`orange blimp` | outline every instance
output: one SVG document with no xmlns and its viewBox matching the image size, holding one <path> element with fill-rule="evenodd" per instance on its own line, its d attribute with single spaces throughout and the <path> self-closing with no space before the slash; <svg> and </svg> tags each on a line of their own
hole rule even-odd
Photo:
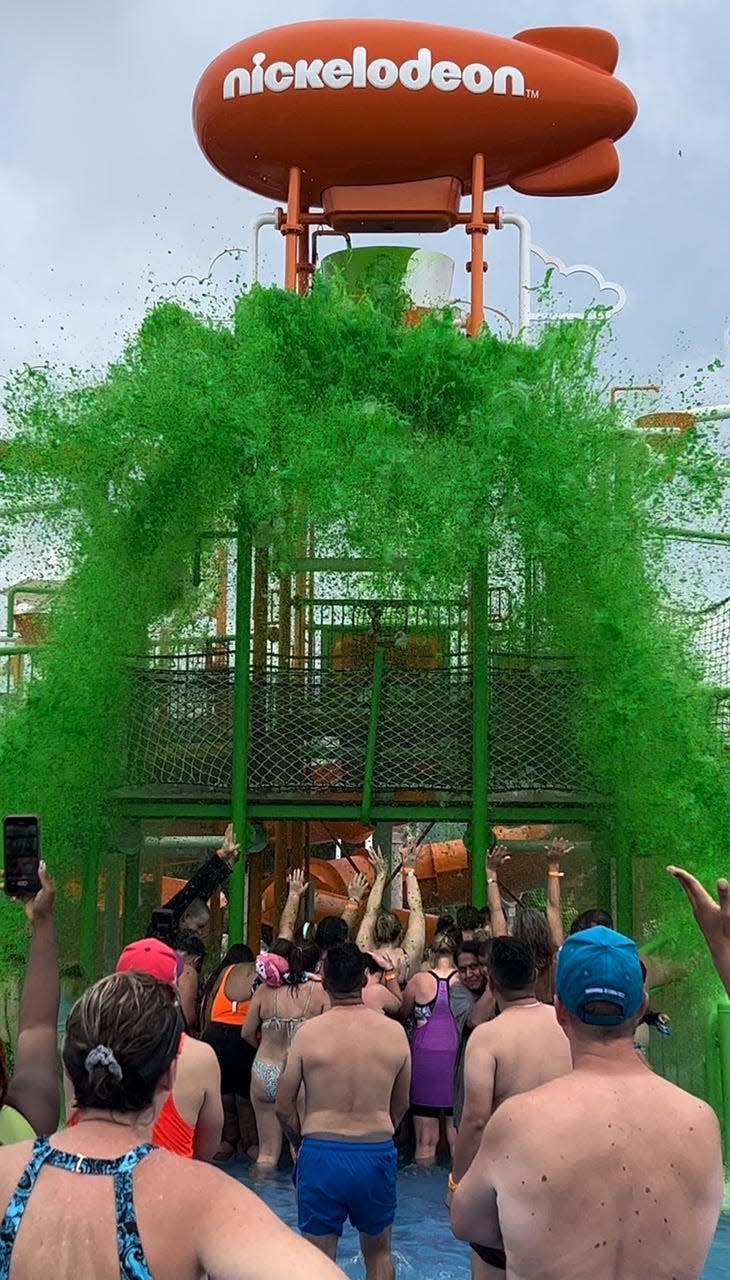
<svg viewBox="0 0 730 1280">
<path fill-rule="evenodd" d="M 613 73 L 618 59 L 618 43 L 610 33 L 594 28 L 557 27 L 523 31 L 512 39 L 443 26 L 403 21 L 347 19 L 298 23 L 257 34 L 233 46 L 210 63 L 197 86 L 193 108 L 194 128 L 205 155 L 222 174 L 245 188 L 275 200 L 286 200 L 293 165 L 301 174 L 300 207 L 336 211 L 343 190 L 439 180 L 451 184 L 447 206 L 472 190 L 474 156 L 484 156 L 484 189 L 509 185 L 520 193 L 549 196 L 590 194 L 608 189 L 618 178 L 619 165 L 615 142 L 629 130 L 638 110 L 632 93 Z"/>
</svg>

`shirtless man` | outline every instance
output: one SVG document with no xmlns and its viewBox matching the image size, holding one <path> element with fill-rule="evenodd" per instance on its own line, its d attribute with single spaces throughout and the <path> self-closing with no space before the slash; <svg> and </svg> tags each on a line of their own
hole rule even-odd
<svg viewBox="0 0 730 1280">
<path fill-rule="evenodd" d="M 485 1126 L 497 1108 L 509 1098 L 524 1093 L 571 1071 L 571 1055 L 568 1039 L 558 1023 L 554 1009 L 538 1000 L 535 990 L 536 972 L 533 955 L 527 944 L 518 939 L 499 937 L 492 941 L 489 962 L 489 985 L 500 1011 L 499 1016 L 475 1028 L 466 1048 L 464 1077 L 465 1103 L 457 1138 L 450 1187 L 458 1184 L 477 1155 Z M 474 1280 L 496 1280 L 504 1266 L 504 1258 L 495 1250 L 485 1251 L 477 1247 L 472 1268 Z"/>
<path fill-rule="evenodd" d="M 633 1048 L 633 1034 L 647 1004 L 637 948 L 631 940 L 601 926 L 568 937 L 559 955 L 556 984 L 556 1014 L 569 1039 L 574 1071 L 502 1104 L 487 1125 L 478 1154 L 452 1197 L 452 1226 L 457 1237 L 506 1251 L 506 1280 L 647 1280 L 698 1280 L 715 1231 L 723 1199 L 723 1172 L 718 1122 L 709 1106 L 647 1070 Z"/>
<path fill-rule="evenodd" d="M 173 1090 L 166 1100 L 155 1124 L 154 1140 L 157 1145 L 184 1157 L 210 1161 L 219 1150 L 223 1125 L 220 1070 L 215 1053 L 210 1046 L 189 1036 L 183 1035 Z M 134 971 L 148 973 L 160 981 L 176 986 L 179 973 L 179 959 L 177 953 L 165 943 L 153 938 L 145 938 L 131 944 L 122 952 L 117 965 L 117 972 Z"/>
<path fill-rule="evenodd" d="M 277 1113 L 283 1130 L 298 1153 L 296 1172 L 299 1228 L 306 1237 L 334 1261 L 345 1220 L 348 1216 L 359 1232 L 368 1280 L 394 1280 L 390 1238 L 396 1209 L 396 1152 L 392 1136 L 409 1107 L 410 1051 L 403 1027 L 364 1005 L 361 993 L 365 982 L 363 956 L 355 944 L 348 942 L 330 950 L 325 961 L 324 984 L 333 1008 L 301 1028 L 293 1042 L 277 1094 Z M 297 1109 L 297 1098 L 305 1100 L 301 1122 Z"/>
</svg>

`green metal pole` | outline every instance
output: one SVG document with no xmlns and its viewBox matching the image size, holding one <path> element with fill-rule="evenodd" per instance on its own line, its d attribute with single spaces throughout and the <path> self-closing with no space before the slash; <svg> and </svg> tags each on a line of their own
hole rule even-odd
<svg viewBox="0 0 730 1280">
<path fill-rule="evenodd" d="M 141 856 L 140 851 L 141 835 L 138 834 L 137 844 L 125 850 L 124 861 L 124 890 L 123 929 L 123 942 L 125 946 L 138 938 L 140 933 L 139 908 L 140 883 L 141 879 Z"/>
<path fill-rule="evenodd" d="M 596 857 L 595 891 L 595 903 L 598 908 L 613 913 L 612 898 L 612 864 L 610 856 L 604 849 L 600 849 Z"/>
<path fill-rule="evenodd" d="M 616 907 L 616 926 L 619 932 L 629 937 L 633 937 L 634 929 L 634 911 L 633 868 L 630 845 L 623 832 L 619 831 L 615 849 L 615 885 Z"/>
<path fill-rule="evenodd" d="M 90 984 L 96 978 L 97 959 L 98 911 L 98 890 L 100 854 L 97 847 L 92 846 L 87 853 L 83 869 L 80 930 L 80 959 L 85 978 Z"/>
<path fill-rule="evenodd" d="M 372 804 L 373 785 L 377 739 L 377 730 L 381 698 L 385 651 L 383 645 L 377 645 L 374 652 L 370 712 L 364 771 L 361 811 L 361 821 L 365 824 L 369 823 Z"/>
<path fill-rule="evenodd" d="M 710 1010 L 705 1035 L 705 1051 L 704 1055 L 705 1071 L 705 1097 L 715 1111 L 719 1121 L 722 1114 L 722 1073 L 719 1052 L 718 1021 L 718 1005 L 714 1004 Z M 723 1132 L 723 1148 L 726 1149 L 726 1138 Z"/>
<path fill-rule="evenodd" d="M 243 521 L 239 521 L 237 554 L 236 590 L 235 647 L 232 784 L 232 821 L 237 840 L 241 843 L 242 852 L 231 877 L 228 893 L 229 907 L 229 943 L 243 943 L 245 932 L 245 889 L 248 816 L 249 703 L 250 691 L 252 548 L 250 532 Z"/>
<path fill-rule="evenodd" d="M 485 554 L 482 566 L 472 574 L 471 595 L 472 668 L 472 802 L 471 825 L 471 871 L 472 903 L 480 908 L 487 902 L 486 870 L 486 857 L 489 845 L 489 742 L 488 737 L 489 711 L 489 606 L 487 558 Z"/>
<path fill-rule="evenodd" d="M 717 1013 L 717 1031 L 720 1066 L 720 1074 L 722 1086 L 722 1108 L 719 1116 L 726 1159 L 730 1150 L 730 1003 L 724 1001 L 718 1004 Z"/>
</svg>

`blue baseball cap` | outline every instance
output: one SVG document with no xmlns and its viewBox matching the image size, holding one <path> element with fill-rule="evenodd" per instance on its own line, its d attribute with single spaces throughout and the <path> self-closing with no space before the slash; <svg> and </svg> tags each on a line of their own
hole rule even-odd
<svg viewBox="0 0 730 1280">
<path fill-rule="evenodd" d="M 640 1009 L 645 996 L 643 975 L 637 947 L 634 941 L 610 928 L 596 926 L 568 937 L 558 953 L 555 989 L 559 998 L 570 1012 L 587 1024 L 602 1026 L 616 1026 L 634 1016 Z M 584 1006 L 594 1002 L 609 1002 L 618 1006 L 622 1013 L 608 1016 L 586 1015 Z"/>
</svg>

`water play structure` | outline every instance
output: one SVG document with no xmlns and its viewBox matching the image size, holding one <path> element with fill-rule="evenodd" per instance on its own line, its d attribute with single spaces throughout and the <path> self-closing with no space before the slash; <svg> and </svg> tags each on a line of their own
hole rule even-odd
<svg viewBox="0 0 730 1280">
<path fill-rule="evenodd" d="M 730 605 L 721 590 L 689 607 L 672 599 L 671 576 L 702 578 L 705 553 L 726 557 L 730 537 L 719 521 L 724 476 L 704 424 L 718 413 L 638 421 L 607 398 L 596 371 L 603 323 L 600 314 L 501 342 L 485 327 L 486 242 L 506 220 L 486 194 L 507 185 L 530 196 L 587 195 L 607 190 L 619 176 L 616 145 L 637 114 L 632 94 L 614 75 L 619 48 L 606 31 L 549 27 L 507 39 L 419 23 L 354 20 L 295 24 L 250 37 L 214 59 L 196 89 L 192 116 L 199 144 L 217 170 L 280 206 L 261 215 L 281 233 L 283 289 L 250 289 L 224 325 L 168 302 L 155 308 L 105 379 L 65 383 L 33 369 L 20 374 L 9 401 L 11 435 L 0 456 L 4 487 L 21 513 L 33 508 L 74 547 L 70 576 L 49 600 L 47 641 L 26 643 L 9 599 L 8 639 L 1 653 L 0 801 L 5 810 L 41 811 L 48 846 L 65 880 L 67 957 L 91 976 L 143 927 L 163 880 L 198 863 L 231 818 L 245 848 L 228 893 L 228 937 L 259 944 L 263 910 L 273 921 L 290 867 L 303 861 L 317 881 L 319 913 L 341 900 L 353 856 L 372 831 L 390 854 L 409 825 L 423 838 L 419 863 L 430 906 L 486 897 L 484 856 L 495 831 L 522 851 L 504 884 L 519 892 L 543 883 L 537 849 L 551 831 L 567 831 L 578 847 L 565 865 L 564 898 L 569 909 L 611 904 L 620 928 L 658 946 L 691 946 L 692 932 L 663 869 L 668 852 L 708 877 L 723 868 L 730 809 L 726 746 L 730 703 Z M 708 1063 L 662 1046 L 662 1068 L 712 1099 L 730 1122 L 730 1025 L 703 968 L 704 988 L 683 998 L 696 1033 L 708 1036 Z M 470 287 L 465 315 L 452 297 L 453 261 L 428 247 L 384 244 L 386 235 L 464 231 Z M 339 250 L 321 261 L 326 236 Z"/>
</svg>

